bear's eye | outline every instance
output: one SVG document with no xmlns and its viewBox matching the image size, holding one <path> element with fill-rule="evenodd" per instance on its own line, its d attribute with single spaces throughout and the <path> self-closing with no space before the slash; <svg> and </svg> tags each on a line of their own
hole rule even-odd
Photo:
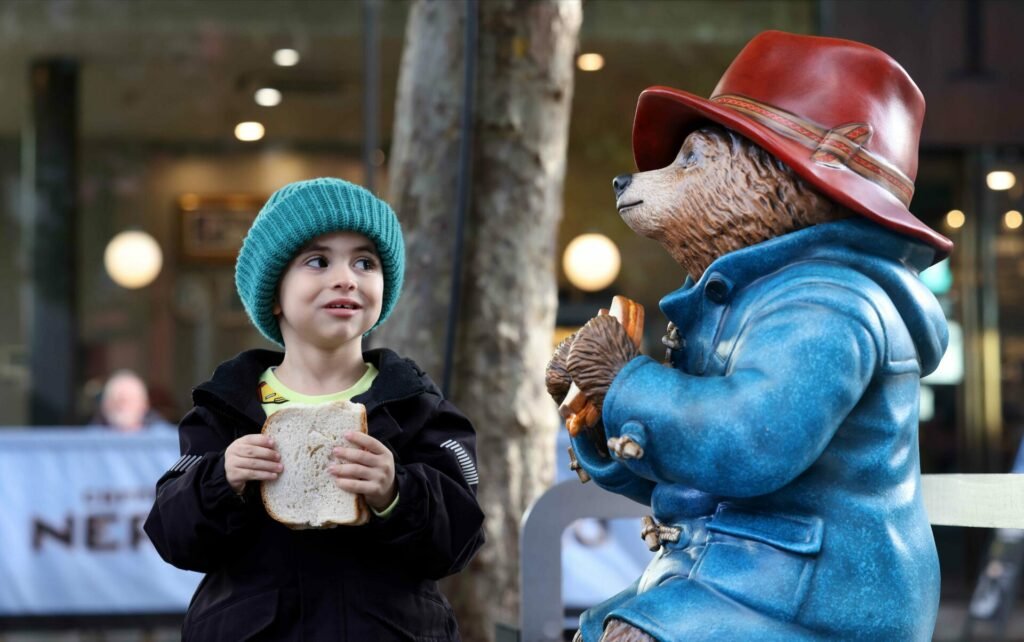
<svg viewBox="0 0 1024 642">
<path fill-rule="evenodd" d="M 679 156 L 678 163 L 683 168 L 689 167 L 697 163 L 697 152 L 691 148 L 682 150 Z"/>
</svg>

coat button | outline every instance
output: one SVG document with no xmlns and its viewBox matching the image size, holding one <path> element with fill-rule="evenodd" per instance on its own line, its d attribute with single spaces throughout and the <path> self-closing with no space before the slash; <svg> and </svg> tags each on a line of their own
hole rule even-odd
<svg viewBox="0 0 1024 642">
<path fill-rule="evenodd" d="M 707 282 L 705 286 L 705 294 L 707 298 L 716 303 L 723 303 L 728 296 L 730 288 L 729 284 L 723 277 L 716 275 L 712 275 Z"/>
</svg>

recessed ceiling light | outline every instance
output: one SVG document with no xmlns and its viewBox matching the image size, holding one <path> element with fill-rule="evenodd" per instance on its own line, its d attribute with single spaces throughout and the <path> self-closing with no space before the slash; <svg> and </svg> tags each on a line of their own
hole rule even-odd
<svg viewBox="0 0 1024 642">
<path fill-rule="evenodd" d="M 296 65 L 300 61 L 300 56 L 297 50 L 289 48 L 275 50 L 273 57 L 274 63 L 279 66 L 288 67 Z"/>
<path fill-rule="evenodd" d="M 236 125 L 234 133 L 238 140 L 247 142 L 260 140 L 265 135 L 265 128 L 261 123 L 254 121 L 246 121 Z"/>
<path fill-rule="evenodd" d="M 259 89 L 255 92 L 255 101 L 259 106 L 270 107 L 277 106 L 282 101 L 282 95 L 280 91 L 276 89 L 267 87 Z"/>
<path fill-rule="evenodd" d="M 1016 177 L 1011 171 L 992 171 L 987 174 L 986 179 L 987 186 L 994 191 L 1003 191 L 1011 189 L 1016 183 Z"/>
</svg>

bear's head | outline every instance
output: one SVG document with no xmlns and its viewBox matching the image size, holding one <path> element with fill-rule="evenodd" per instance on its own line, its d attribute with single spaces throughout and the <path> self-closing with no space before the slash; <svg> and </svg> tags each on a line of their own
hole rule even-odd
<svg viewBox="0 0 1024 642">
<path fill-rule="evenodd" d="M 791 169 L 771 154 L 738 134 L 719 126 L 707 126 L 693 132 L 686 138 L 673 162 L 664 168 L 617 177 L 614 182 L 618 210 L 628 226 L 639 234 L 659 242 L 686 272 L 696 280 L 713 261 L 724 254 L 816 224 L 851 216 L 852 212 L 820 194 L 795 175 Z"/>
<path fill-rule="evenodd" d="M 632 133 L 633 154 L 639 173 L 615 178 L 618 211 L 633 230 L 660 242 L 691 277 L 699 278 L 710 263 L 722 255 L 802 228 L 851 216 L 863 217 L 893 232 L 906 235 L 933 248 L 933 263 L 949 253 L 952 243 L 909 212 L 917 169 L 917 151 L 925 104 L 923 96 L 908 74 L 887 54 L 867 45 L 845 40 L 769 31 L 754 36 L 729 66 L 708 99 L 667 85 L 651 87 L 639 94 Z"/>
</svg>

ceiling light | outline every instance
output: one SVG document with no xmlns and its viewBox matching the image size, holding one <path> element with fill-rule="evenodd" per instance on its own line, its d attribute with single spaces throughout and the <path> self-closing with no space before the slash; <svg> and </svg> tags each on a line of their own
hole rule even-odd
<svg viewBox="0 0 1024 642">
<path fill-rule="evenodd" d="M 986 179 L 987 186 L 994 191 L 1003 191 L 1011 189 L 1016 183 L 1016 177 L 1011 171 L 992 171 L 987 174 Z"/>
<path fill-rule="evenodd" d="M 1009 210 L 1004 215 L 1004 224 L 1009 229 L 1019 229 L 1024 223 L 1024 216 L 1022 216 L 1021 212 L 1016 210 Z"/>
<path fill-rule="evenodd" d="M 964 225 L 966 218 L 964 213 L 960 210 L 955 209 L 948 212 L 946 216 L 946 223 L 950 228 L 957 229 Z"/>
<path fill-rule="evenodd" d="M 265 128 L 261 123 L 254 121 L 246 121 L 236 125 L 234 132 L 237 139 L 241 141 L 256 141 L 262 139 L 265 133 Z"/>
<path fill-rule="evenodd" d="M 583 71 L 597 71 L 603 68 L 605 61 L 603 55 L 596 53 L 585 53 L 578 56 L 577 61 L 578 68 Z"/>
<path fill-rule="evenodd" d="M 124 288 L 135 289 L 149 285 L 158 275 L 162 267 L 162 252 L 159 245 L 153 237 L 141 231 L 126 231 L 118 234 L 108 244 L 104 253 L 104 264 L 107 272 L 113 281 Z"/>
<path fill-rule="evenodd" d="M 261 106 L 268 107 L 278 106 L 283 98 L 281 92 L 276 89 L 267 87 L 256 90 L 254 98 L 256 103 Z"/>
<path fill-rule="evenodd" d="M 273 55 L 273 60 L 276 65 L 284 67 L 288 67 L 296 65 L 300 61 L 300 56 L 297 50 L 289 48 L 283 48 L 275 51 Z"/>
<path fill-rule="evenodd" d="M 563 269 L 569 281 L 576 287 L 584 291 L 593 292 L 601 290 L 610 285 L 618 275 L 621 264 L 620 252 L 614 242 L 603 234 L 589 233 L 578 236 L 569 243 L 563 255 Z"/>
</svg>

